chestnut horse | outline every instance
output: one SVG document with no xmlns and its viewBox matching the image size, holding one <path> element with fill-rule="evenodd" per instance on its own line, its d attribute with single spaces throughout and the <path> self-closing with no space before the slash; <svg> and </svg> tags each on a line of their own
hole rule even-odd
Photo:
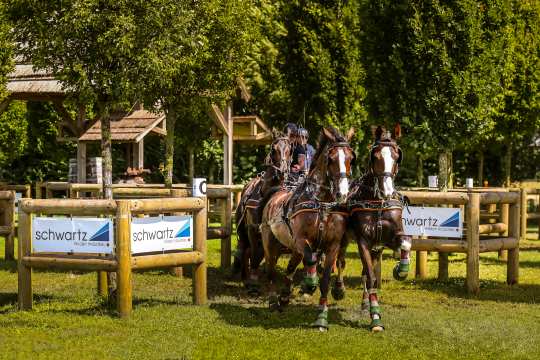
<svg viewBox="0 0 540 360">
<path fill-rule="evenodd" d="M 402 152 L 394 139 L 380 127 L 376 129 L 376 140 L 370 151 L 368 171 L 359 179 L 353 182 L 348 200 L 348 207 L 350 211 L 349 228 L 348 234 L 356 240 L 358 247 L 363 267 L 363 310 L 369 308 L 372 331 L 383 331 L 377 295 L 377 282 L 374 270 L 383 248 L 387 247 L 396 251 L 400 250 L 400 260 L 394 269 L 393 274 L 397 280 L 404 280 L 407 276 L 409 269 L 409 254 L 411 247 L 411 238 L 403 233 L 402 216 L 403 202 L 401 196 L 394 190 L 394 180 L 402 159 Z M 338 281 L 342 281 L 341 277 L 344 264 L 342 260 L 345 252 L 345 245 L 340 253 Z"/>
<path fill-rule="evenodd" d="M 280 186 L 288 176 L 292 155 L 292 150 L 289 138 L 275 131 L 274 138 L 270 148 L 270 152 L 265 159 L 266 169 L 264 173 L 248 182 L 242 191 L 240 203 L 236 211 L 236 217 L 238 241 L 237 253 L 235 257 L 235 267 L 241 271 L 242 277 L 250 294 L 254 295 L 258 293 L 258 268 L 263 258 L 263 250 L 261 244 L 259 227 L 262 210 L 264 206 L 264 201 L 272 190 Z"/>
<path fill-rule="evenodd" d="M 324 269 L 320 287 L 320 312 L 313 326 L 323 330 L 328 328 L 328 312 L 327 299 L 330 277 L 346 228 L 347 212 L 341 209 L 340 205 L 345 204 L 349 189 L 349 178 L 351 170 L 351 163 L 355 155 L 348 142 L 354 133 L 352 128 L 346 138 L 341 135 L 334 128 L 323 128 L 319 138 L 319 146 L 314 156 L 310 170 L 305 180 L 293 191 L 281 190 L 274 194 L 267 203 L 263 211 L 263 217 L 261 225 L 261 232 L 269 282 L 269 304 L 271 310 L 277 310 L 288 304 L 292 289 L 292 280 L 297 267 L 303 259 L 306 270 L 306 277 L 304 281 L 308 287 L 316 287 L 318 282 L 317 273 L 317 253 L 325 253 Z M 276 291 L 276 265 L 284 247 L 290 249 L 292 254 L 286 270 L 285 285 L 278 298 Z"/>
</svg>

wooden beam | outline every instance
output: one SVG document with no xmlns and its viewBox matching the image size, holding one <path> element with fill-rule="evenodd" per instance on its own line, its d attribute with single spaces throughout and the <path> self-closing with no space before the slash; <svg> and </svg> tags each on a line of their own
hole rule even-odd
<svg viewBox="0 0 540 360">
<path fill-rule="evenodd" d="M 214 122 L 219 129 L 227 136 L 229 135 L 229 129 L 224 115 L 217 104 L 212 103 L 208 112 L 209 116 L 214 120 Z"/>
<path fill-rule="evenodd" d="M 142 132 L 136 137 L 135 142 L 139 142 L 140 141 L 151 131 L 158 126 L 159 123 L 165 121 L 165 116 L 164 114 L 161 116 L 153 122 L 148 126 L 147 126 L 143 132 Z"/>
<path fill-rule="evenodd" d="M 132 144 L 133 153 L 132 155 L 133 163 L 133 167 L 137 169 L 144 168 L 144 139 L 139 140 L 141 141 Z"/>
<path fill-rule="evenodd" d="M 58 114 L 60 115 L 63 121 L 61 122 L 61 126 L 67 127 L 71 131 L 73 135 L 77 136 L 81 136 L 82 132 L 77 128 L 76 123 L 77 119 L 74 119 L 71 115 L 67 110 L 64 105 L 61 101 L 53 101 L 53 105 Z"/>
</svg>

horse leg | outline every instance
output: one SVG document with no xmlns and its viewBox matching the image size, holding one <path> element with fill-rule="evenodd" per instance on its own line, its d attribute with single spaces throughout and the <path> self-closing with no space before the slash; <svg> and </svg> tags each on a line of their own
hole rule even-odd
<svg viewBox="0 0 540 360">
<path fill-rule="evenodd" d="M 290 297 L 292 293 L 294 275 L 298 266 L 302 260 L 303 254 L 296 251 L 293 251 L 287 267 L 284 279 L 284 283 L 285 285 L 282 289 L 280 293 L 279 300 L 280 307 L 284 307 L 288 305 L 290 301 Z"/>
<path fill-rule="evenodd" d="M 305 243 L 303 251 L 303 260 L 306 273 L 304 279 L 302 283 L 301 289 L 302 293 L 312 295 L 316 291 L 319 281 L 317 270 L 317 264 L 318 264 L 316 251 L 312 251 L 311 246 L 307 243 Z"/>
<path fill-rule="evenodd" d="M 328 296 L 330 280 L 332 272 L 332 269 L 336 260 L 337 254 L 339 250 L 339 243 L 333 243 L 328 250 L 326 256 L 324 266 L 323 273 L 320 285 L 320 289 L 321 295 L 319 303 L 319 313 L 316 321 L 311 326 L 317 328 L 321 331 L 325 331 L 328 330 Z"/>
<path fill-rule="evenodd" d="M 371 319 L 370 329 L 374 332 L 384 331 L 381 319 L 379 303 L 378 304 L 377 290 L 376 277 L 374 269 L 375 263 L 372 258 L 372 254 L 367 243 L 364 239 L 359 239 L 358 244 L 361 260 L 367 275 L 367 290 L 369 298 L 369 308 Z"/>
<path fill-rule="evenodd" d="M 254 224 L 248 224 L 248 235 L 250 247 L 249 258 L 250 267 L 249 272 L 249 277 L 246 282 L 246 287 L 250 296 L 256 296 L 260 295 L 259 269 L 260 259 L 260 253 L 262 249 L 260 245 L 260 235 L 258 225 Z"/>
<path fill-rule="evenodd" d="M 279 300 L 276 291 L 276 284 L 275 284 L 277 276 L 276 267 L 280 249 L 278 241 L 275 238 L 269 226 L 265 225 L 261 227 L 261 236 L 264 249 L 264 256 L 267 267 L 267 275 L 269 283 L 268 287 L 269 297 L 269 309 L 272 311 L 279 310 Z"/>
<path fill-rule="evenodd" d="M 335 282 L 332 288 L 332 297 L 336 300 L 342 300 L 345 296 L 345 289 L 343 275 L 346 263 L 345 257 L 346 251 L 345 247 L 341 246 L 339 252 L 336 263 L 337 267 L 337 277 Z"/>
<path fill-rule="evenodd" d="M 249 266 L 247 259 L 247 250 L 249 242 L 246 228 L 245 221 L 244 221 L 237 225 L 237 246 L 235 252 L 233 256 L 233 260 L 232 273 L 241 275 L 241 280 L 245 281 L 247 279 Z"/>
<path fill-rule="evenodd" d="M 410 264 L 411 237 L 403 235 L 399 236 L 400 244 L 400 260 L 396 265 L 393 270 L 393 277 L 397 280 L 402 281 L 406 279 L 408 275 Z"/>
</svg>

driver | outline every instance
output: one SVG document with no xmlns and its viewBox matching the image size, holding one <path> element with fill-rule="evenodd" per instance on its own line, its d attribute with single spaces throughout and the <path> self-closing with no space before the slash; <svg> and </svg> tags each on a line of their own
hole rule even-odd
<svg viewBox="0 0 540 360">
<path fill-rule="evenodd" d="M 300 173 L 305 171 L 306 166 L 306 153 L 304 147 L 301 143 L 298 134 L 298 128 L 295 124 L 291 123 L 287 123 L 284 128 L 284 133 L 288 136 L 290 141 L 292 145 L 292 152 L 291 173 L 297 177 L 298 177 Z"/>
</svg>

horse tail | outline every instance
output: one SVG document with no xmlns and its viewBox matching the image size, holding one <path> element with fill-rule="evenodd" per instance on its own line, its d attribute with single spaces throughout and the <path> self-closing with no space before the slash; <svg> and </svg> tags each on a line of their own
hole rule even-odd
<svg viewBox="0 0 540 360">
<path fill-rule="evenodd" d="M 275 186 L 271 188 L 263 195 L 263 196 L 260 201 L 257 210 L 257 223 L 261 225 L 262 221 L 263 211 L 266 204 L 274 194 L 281 190 L 283 188 L 280 186 Z"/>
</svg>

